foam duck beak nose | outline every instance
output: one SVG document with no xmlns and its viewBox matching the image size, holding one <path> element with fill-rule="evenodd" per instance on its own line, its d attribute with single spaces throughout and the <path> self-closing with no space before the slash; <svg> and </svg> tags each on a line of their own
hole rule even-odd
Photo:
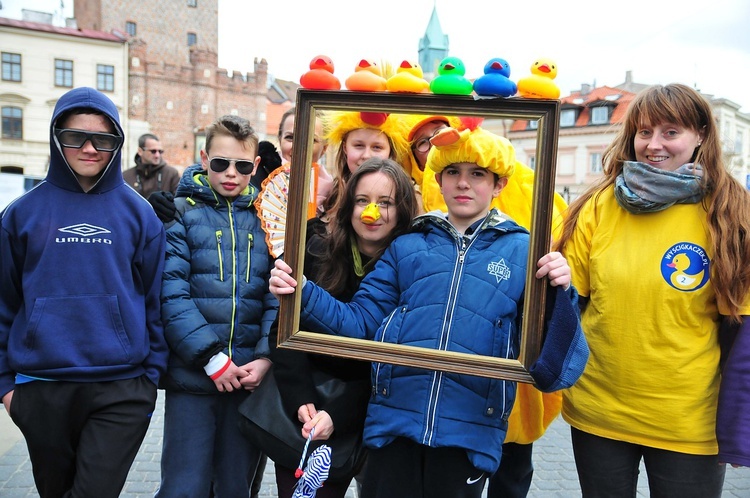
<svg viewBox="0 0 750 498">
<path fill-rule="evenodd" d="M 372 224 L 379 220 L 381 216 L 378 205 L 374 203 L 369 203 L 363 211 L 360 217 L 361 221 L 366 224 Z"/>
</svg>

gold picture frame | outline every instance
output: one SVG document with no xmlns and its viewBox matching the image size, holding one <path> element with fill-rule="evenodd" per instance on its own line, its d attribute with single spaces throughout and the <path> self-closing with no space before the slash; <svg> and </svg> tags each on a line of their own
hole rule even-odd
<svg viewBox="0 0 750 498">
<path fill-rule="evenodd" d="M 486 119 L 537 121 L 536 163 L 528 269 L 536 269 L 536 261 L 549 251 L 560 108 L 559 101 L 516 98 L 475 99 L 469 96 L 450 96 L 429 94 L 369 93 L 342 91 L 319 91 L 300 89 L 297 94 L 294 138 L 286 223 L 284 260 L 293 268 L 293 276 L 300 282 L 303 270 L 307 199 L 311 168 L 307 167 L 311 162 L 316 111 L 361 111 L 409 114 L 464 116 L 480 116 Z M 535 279 L 533 271 L 529 271 L 526 280 L 519 360 L 513 360 L 358 339 L 347 338 L 300 330 L 299 323 L 301 302 L 300 291 L 280 298 L 278 346 L 366 361 L 388 363 L 449 372 L 533 383 L 528 367 L 538 358 L 543 338 L 546 280 Z"/>
</svg>

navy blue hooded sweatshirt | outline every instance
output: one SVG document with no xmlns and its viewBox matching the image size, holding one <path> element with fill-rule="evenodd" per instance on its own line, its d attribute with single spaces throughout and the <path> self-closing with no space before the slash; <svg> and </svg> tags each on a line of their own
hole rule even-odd
<svg viewBox="0 0 750 498">
<path fill-rule="evenodd" d="M 0 219 L 0 397 L 14 389 L 16 377 L 79 382 L 108 381 L 135 378 L 145 374 L 155 385 L 166 368 L 168 353 L 160 317 L 160 291 L 165 251 L 165 231 L 149 203 L 123 181 L 119 149 L 112 154 L 112 159 L 94 186 L 86 193 L 65 158 L 53 132 L 56 122 L 67 111 L 77 108 L 89 108 L 99 111 L 114 123 L 116 134 L 123 135 L 116 106 L 105 95 L 91 88 L 77 88 L 66 93 L 57 101 L 50 128 L 50 166 L 45 180 L 5 208 Z"/>
</svg>

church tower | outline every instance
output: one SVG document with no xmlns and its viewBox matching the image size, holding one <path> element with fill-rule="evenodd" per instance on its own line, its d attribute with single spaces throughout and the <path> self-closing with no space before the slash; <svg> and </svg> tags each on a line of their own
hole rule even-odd
<svg viewBox="0 0 750 498">
<path fill-rule="evenodd" d="M 419 44 L 419 63 L 423 70 L 425 79 L 430 80 L 436 75 L 439 64 L 441 60 L 448 56 L 449 46 L 448 35 L 443 34 L 439 21 L 436 6 L 435 4 L 425 33 Z"/>
</svg>

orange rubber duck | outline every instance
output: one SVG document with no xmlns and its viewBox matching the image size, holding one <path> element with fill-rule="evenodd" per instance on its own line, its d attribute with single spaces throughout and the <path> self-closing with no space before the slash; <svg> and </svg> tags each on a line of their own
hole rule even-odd
<svg viewBox="0 0 750 498">
<path fill-rule="evenodd" d="M 391 92 L 414 93 L 430 93 L 429 83 L 423 77 L 423 72 L 421 66 L 415 62 L 404 60 L 397 69 L 396 73 L 386 81 L 387 90 Z"/>
<path fill-rule="evenodd" d="M 339 79 L 333 74 L 334 70 L 334 66 L 330 57 L 323 55 L 318 55 L 313 58 L 309 65 L 310 70 L 303 74 L 300 79 L 300 83 L 303 88 L 315 90 L 338 90 L 342 87 Z"/>
<path fill-rule="evenodd" d="M 370 92 L 386 91 L 386 80 L 382 75 L 381 69 L 376 62 L 365 59 L 362 59 L 357 66 L 354 73 L 345 80 L 345 86 L 348 90 Z"/>
</svg>

